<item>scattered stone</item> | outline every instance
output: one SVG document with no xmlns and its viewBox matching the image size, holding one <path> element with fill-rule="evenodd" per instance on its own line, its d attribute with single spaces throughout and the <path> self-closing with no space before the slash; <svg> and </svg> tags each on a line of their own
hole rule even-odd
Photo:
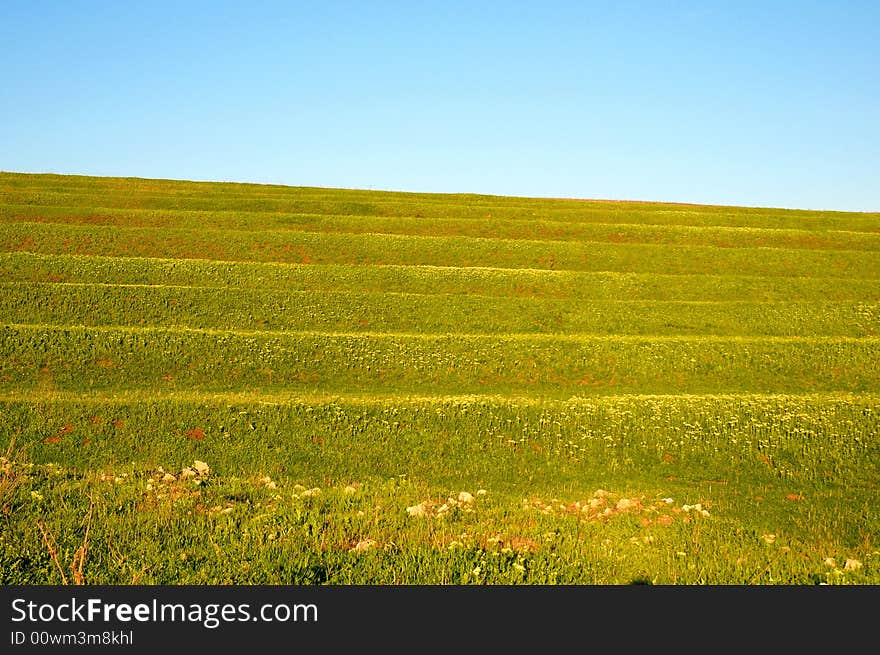
<svg viewBox="0 0 880 655">
<path fill-rule="evenodd" d="M 358 542 L 354 547 L 350 549 L 353 552 L 364 552 L 369 550 L 377 546 L 377 541 L 370 539 L 366 539 Z"/>
</svg>

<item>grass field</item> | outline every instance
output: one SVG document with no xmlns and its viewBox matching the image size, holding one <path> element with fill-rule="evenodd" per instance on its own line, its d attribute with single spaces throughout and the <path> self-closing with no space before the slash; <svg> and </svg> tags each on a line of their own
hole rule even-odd
<svg viewBox="0 0 880 655">
<path fill-rule="evenodd" d="M 38 584 L 880 584 L 880 214 L 346 190 L 178 181 L 0 173 L 0 549 L 0 584 Z"/>
</svg>

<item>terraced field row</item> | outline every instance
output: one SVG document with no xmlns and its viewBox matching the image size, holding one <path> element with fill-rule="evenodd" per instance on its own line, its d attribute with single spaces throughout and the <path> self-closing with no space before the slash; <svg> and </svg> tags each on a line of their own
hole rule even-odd
<svg viewBox="0 0 880 655">
<path fill-rule="evenodd" d="M 696 466 L 703 479 L 732 468 L 746 479 L 763 460 L 772 461 L 771 478 L 797 481 L 839 479 L 857 487 L 865 459 L 876 460 L 880 453 L 875 431 L 878 418 L 877 394 L 838 394 L 626 395 L 556 401 L 492 396 L 384 396 L 373 393 L 342 398 L 310 393 L 298 394 L 288 389 L 276 394 L 237 391 L 223 394 L 177 390 L 158 395 L 153 391 L 114 391 L 113 395 L 60 393 L 47 398 L 20 392 L 0 394 L 0 430 L 43 435 L 57 453 L 76 460 L 88 452 L 124 462 L 133 459 L 162 463 L 180 459 L 179 449 L 198 449 L 221 472 L 265 472 L 266 464 L 304 459 L 330 479 L 362 479 L 371 476 L 430 476 L 437 473 L 437 458 L 447 458 L 469 469 L 468 477 L 484 481 L 503 476 L 505 486 L 525 491 L 533 488 L 528 479 L 537 477 L 557 493 L 583 475 L 594 485 L 608 477 L 603 463 L 613 463 L 614 473 L 639 479 L 646 473 L 683 474 L 681 465 Z M 442 475 L 453 480 L 460 472 L 448 468 Z"/>
<path fill-rule="evenodd" d="M 661 273 L 555 271 L 544 269 L 394 265 L 298 264 L 104 256 L 56 255 L 20 251 L 0 253 L 0 276 L 6 282 L 105 284 L 168 286 L 366 293 L 372 292 L 459 295 L 475 297 L 506 296 L 602 300 L 709 301 L 735 302 L 740 301 L 863 301 L 867 303 L 880 301 L 880 283 L 874 280 L 831 277 L 764 277 L 734 273 L 726 275 L 712 274 L 673 275 Z"/>
<path fill-rule="evenodd" d="M 321 264 L 379 264 L 552 269 L 578 271 L 680 274 L 725 274 L 808 277 L 817 273 L 822 277 L 880 279 L 880 259 L 874 251 L 761 248 L 724 248 L 700 246 L 516 240 L 380 234 L 342 234 L 278 231 L 260 232 L 79 225 L 13 222 L 0 224 L 0 249 L 6 251 L 111 256 L 179 258 Z"/>
<path fill-rule="evenodd" d="M 867 337 L 880 335 L 880 307 L 877 303 L 810 301 L 788 302 L 724 301 L 584 300 L 577 303 L 555 298 L 480 297 L 463 295 L 329 291 L 292 291 L 221 287 L 143 286 L 78 283 L 0 283 L 0 310 L 10 323 L 67 325 L 184 327 L 237 330 L 421 333 L 611 335 L 668 335 L 707 334 L 731 336 L 834 336 Z"/>
<path fill-rule="evenodd" d="M 838 230 L 774 229 L 749 227 L 633 224 L 617 222 L 591 223 L 541 219 L 483 219 L 398 217 L 359 215 L 289 214 L 275 212 L 169 211 L 65 207 L 36 207 L 23 205 L 0 207 L 0 219 L 12 223 L 35 223 L 108 226 L 202 230 L 208 220 L 213 231 L 290 232 L 413 235 L 418 236 L 462 236 L 476 238 L 541 241 L 580 241 L 602 243 L 637 243 L 697 246 L 864 250 L 880 251 L 880 235 L 862 231 Z"/>
<path fill-rule="evenodd" d="M 436 335 L 212 331 L 187 329 L 114 327 L 106 328 L 6 325 L 0 333 L 0 389 L 75 389 L 83 391 L 180 386 L 199 390 L 276 389 L 291 386 L 331 393 L 362 392 L 441 394 L 501 393 L 558 397 L 604 393 L 693 393 L 847 391 L 874 391 L 880 379 L 876 356 L 880 339 L 828 337 L 656 337 L 520 335 L 480 336 L 460 334 Z"/>
</svg>

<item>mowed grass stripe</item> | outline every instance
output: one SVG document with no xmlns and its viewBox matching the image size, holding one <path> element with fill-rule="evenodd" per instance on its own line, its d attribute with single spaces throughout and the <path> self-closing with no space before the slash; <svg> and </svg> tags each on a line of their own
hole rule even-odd
<svg viewBox="0 0 880 655">
<path fill-rule="evenodd" d="M 2 206 L 0 210 L 0 222 L 34 222 L 79 225 L 110 225 L 122 227 L 139 227 L 256 232 L 318 232 L 352 234 L 387 234 L 429 236 L 461 236 L 496 239 L 542 241 L 581 241 L 615 243 L 641 243 L 679 245 L 700 245 L 720 247 L 762 247 L 880 251 L 880 234 L 848 231 L 756 228 L 752 227 L 645 225 L 629 223 L 592 223 L 553 221 L 537 219 L 481 219 L 465 218 L 431 219 L 412 217 L 385 217 L 214 211 L 210 212 L 106 209 L 97 207 L 45 208 L 26 206 Z"/>
<path fill-rule="evenodd" d="M 0 282 L 3 287 L 16 288 L 31 287 L 49 289 L 70 289 L 79 288 L 92 290 L 104 288 L 109 289 L 175 289 L 211 291 L 232 291 L 249 289 L 248 285 L 188 284 L 137 283 L 57 281 L 41 279 L 32 281 Z M 839 300 L 813 301 L 796 300 L 792 301 L 780 300 L 678 299 L 599 298 L 592 301 L 604 305 L 618 304 L 691 305 L 706 305 L 710 306 L 744 304 L 749 303 L 767 305 L 787 302 L 809 304 L 824 302 L 831 305 L 842 304 L 848 302 Z M 425 290 L 416 291 L 381 290 L 351 291 L 329 290 L 321 293 L 340 294 L 397 296 L 430 297 L 442 297 L 459 296 L 469 298 L 502 298 L 518 297 L 518 294 L 495 296 L 475 293 L 472 294 Z M 277 288 L 260 286 L 258 290 L 270 293 L 310 293 L 310 290 Z M 542 298 L 534 294 L 519 294 L 525 300 L 541 300 Z M 355 270 L 363 270 L 363 266 Z M 558 296 L 550 296 L 552 300 Z M 832 277 L 831 281 L 838 281 Z"/>
<path fill-rule="evenodd" d="M 731 274 L 681 275 L 565 271 L 479 267 L 458 268 L 433 266 L 301 264 L 213 261 L 206 260 L 116 257 L 14 252 L 0 252 L 0 278 L 7 281 L 136 284 L 157 286 L 208 287 L 212 286 L 299 291 L 424 293 L 607 300 L 626 298 L 636 300 L 708 300 L 729 301 L 752 300 L 775 301 L 781 300 L 880 301 L 880 281 L 814 277 L 760 277 Z"/>
<path fill-rule="evenodd" d="M 246 389 L 255 392 L 296 389 L 334 393 L 402 393 L 424 395 L 498 394 L 566 398 L 573 396 L 633 393 L 787 393 L 832 391 L 871 392 L 880 384 L 880 339 L 826 338 L 615 337 L 514 335 L 510 336 L 280 333 L 250 333 L 172 329 L 6 326 L 0 329 L 0 390 L 110 391 L 128 389 L 227 391 Z"/>
<path fill-rule="evenodd" d="M 735 336 L 875 336 L 880 334 L 880 304 L 859 302 L 777 302 L 585 301 L 574 303 L 567 299 L 491 297 L 312 291 L 285 291 L 254 289 L 42 284 L 0 284 L 0 314 L 9 323 L 105 326 L 171 326 L 218 329 L 333 332 L 458 333 L 490 334 L 523 333 L 654 335 L 709 334 Z"/>
<path fill-rule="evenodd" d="M 341 332 L 316 330 L 228 329 L 190 327 L 186 326 L 43 324 L 5 322 L 1 327 L 15 330 L 60 331 L 119 332 L 136 334 L 161 333 L 198 334 L 218 336 L 265 337 L 317 337 L 326 338 L 407 339 L 429 341 L 452 339 L 515 342 L 519 341 L 554 342 L 592 342 L 615 341 L 624 343 L 677 342 L 734 343 L 800 343 L 804 344 L 843 343 L 880 343 L 880 336 L 788 335 L 667 335 L 645 334 L 634 335 L 620 334 L 570 333 L 506 333 L 496 334 L 468 333 L 456 331 L 441 333 L 374 331 L 365 330 Z"/>
<path fill-rule="evenodd" d="M 698 405 L 752 403 L 781 406 L 787 403 L 844 404 L 863 404 L 877 413 L 876 420 L 880 429 L 880 392 L 835 392 L 764 393 L 745 392 L 713 393 L 665 393 L 645 394 L 635 393 L 555 398 L 501 395 L 497 394 L 421 395 L 401 393 L 332 393 L 295 390 L 206 392 L 183 389 L 164 390 L 160 396 L 154 390 L 134 389 L 112 390 L 108 392 L 82 392 L 58 390 L 27 389 L 0 392 L 0 403 L 73 403 L 93 406 L 162 403 L 189 403 L 199 405 L 233 406 L 238 405 L 290 405 L 320 407 L 337 404 L 373 406 L 377 408 L 423 406 L 481 407 L 485 406 L 558 408 L 636 406 L 643 403 L 688 404 Z"/>
<path fill-rule="evenodd" d="M 248 233 L 26 223 L 0 224 L 0 250 L 44 253 L 205 259 L 231 261 L 271 261 L 289 263 L 381 264 L 467 266 L 677 274 L 730 273 L 769 276 L 817 276 L 856 279 L 880 279 L 880 258 L 874 252 L 794 249 L 743 248 L 568 242 L 546 242 L 444 237 L 299 233 Z"/>
<path fill-rule="evenodd" d="M 503 197 L 468 194 L 432 194 L 225 184 L 123 179 L 100 182 L 82 180 L 79 189 L 52 190 L 51 185 L 41 188 L 37 177 L 0 173 L 0 205 L 68 206 L 199 211 L 227 210 L 296 213 L 341 214 L 372 216 L 413 216 L 423 218 L 541 218 L 551 220 L 596 222 L 632 222 L 657 224 L 745 226 L 808 229 L 842 229 L 877 232 L 880 227 L 880 214 L 825 211 L 690 205 L 685 204 Z M 62 185 L 76 184 L 70 180 L 63 180 Z"/>
</svg>

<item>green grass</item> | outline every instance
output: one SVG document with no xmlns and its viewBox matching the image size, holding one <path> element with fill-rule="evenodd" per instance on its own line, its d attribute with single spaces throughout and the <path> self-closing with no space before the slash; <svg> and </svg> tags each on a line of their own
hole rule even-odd
<svg viewBox="0 0 880 655">
<path fill-rule="evenodd" d="M 293 264 L 220 261 L 200 259 L 164 259 L 158 258 L 36 254 L 31 252 L 0 252 L 0 273 L 7 282 L 61 282 L 87 284 L 136 284 L 152 286 L 206 286 L 269 290 L 305 291 L 370 292 L 463 295 L 475 297 L 510 296 L 580 300 L 611 300 L 772 301 L 880 301 L 880 285 L 875 280 L 816 276 L 815 270 L 807 277 L 764 277 L 739 274 L 707 274 L 673 275 L 665 273 L 589 272 L 481 267 L 417 266 L 395 265 Z"/>
<path fill-rule="evenodd" d="M 743 274 L 773 277 L 804 277 L 823 270 L 823 277 L 880 279 L 880 259 L 875 252 L 864 250 L 816 250 L 800 248 L 725 248 L 705 246 L 500 239 L 447 236 L 421 236 L 386 234 L 343 234 L 281 231 L 264 232 L 200 229 L 100 226 L 47 223 L 0 223 L 0 249 L 58 254 L 254 261 L 283 263 L 432 266 L 526 268 L 552 270 L 684 274 Z"/>
<path fill-rule="evenodd" d="M 128 327 L 95 328 L 9 325 L 0 330 L 0 389 L 66 389 L 80 391 L 145 388 L 159 391 L 171 387 L 223 392 L 243 388 L 271 392 L 286 388 L 346 393 L 360 392 L 438 394 L 506 393 L 519 396 L 558 397 L 615 393 L 686 393 L 866 391 L 876 390 L 880 377 L 876 359 L 880 338 L 792 337 L 641 336 L 402 334 L 243 331 Z"/>
<path fill-rule="evenodd" d="M 0 583 L 291 584 L 880 584 L 880 376 L 880 214 L 430 194 L 0 173 L 0 448 Z"/>
<path fill-rule="evenodd" d="M 21 205 L 0 209 L 0 215 L 8 222 L 66 223 L 81 226 L 109 226 L 201 230 L 207 226 L 219 231 L 368 234 L 388 234 L 422 236 L 462 236 L 495 239 L 547 241 L 573 241 L 738 247 L 796 248 L 830 250 L 880 250 L 880 235 L 857 231 L 837 230 L 815 231 L 800 229 L 776 229 L 711 225 L 677 225 L 610 222 L 604 223 L 555 220 L 549 218 L 526 220 L 519 218 L 425 218 L 406 216 L 398 217 L 359 215 L 290 214 L 274 212 L 236 212 L 170 211 L 68 207 L 52 208 Z"/>
<path fill-rule="evenodd" d="M 875 336 L 880 330 L 878 303 L 809 301 L 785 302 L 730 301 L 584 300 L 573 304 L 570 299 L 339 291 L 288 291 L 279 289 L 175 286 L 142 286 L 75 283 L 0 283 L 0 310 L 10 323 L 104 326 L 198 327 L 225 330 L 333 331 L 338 332 L 507 334 L 539 333 L 611 335 L 678 335 L 711 333 L 726 336 Z"/>
</svg>

